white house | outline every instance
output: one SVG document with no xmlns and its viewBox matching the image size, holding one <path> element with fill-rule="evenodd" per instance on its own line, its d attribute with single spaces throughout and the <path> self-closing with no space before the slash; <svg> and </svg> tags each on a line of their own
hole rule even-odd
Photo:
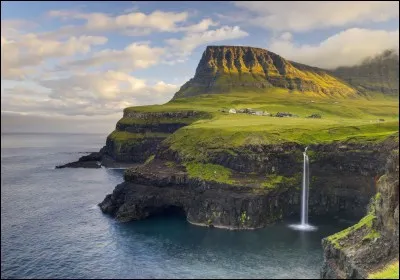
<svg viewBox="0 0 400 280">
<path fill-rule="evenodd" d="M 232 108 L 229 110 L 229 113 L 236 114 L 236 110 Z"/>
</svg>

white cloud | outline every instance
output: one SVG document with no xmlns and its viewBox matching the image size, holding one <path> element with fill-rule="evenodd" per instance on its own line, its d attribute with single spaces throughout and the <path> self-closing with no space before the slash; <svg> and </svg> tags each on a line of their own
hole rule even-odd
<svg viewBox="0 0 400 280">
<path fill-rule="evenodd" d="M 224 26 L 218 29 L 205 31 L 197 33 L 190 33 L 185 36 L 181 39 L 169 39 L 165 41 L 171 46 L 174 52 L 182 56 L 186 56 L 190 54 L 193 50 L 199 46 L 216 42 L 228 40 L 232 39 L 236 39 L 248 36 L 248 33 L 242 30 L 241 30 L 239 26 L 229 27 L 231 26 Z"/>
<path fill-rule="evenodd" d="M 214 22 L 212 19 L 208 18 L 202 20 L 198 23 L 193 25 L 191 25 L 184 27 L 178 28 L 177 30 L 181 31 L 185 31 L 189 33 L 202 32 L 206 31 L 207 30 L 211 27 L 214 26 L 218 26 L 219 24 L 218 22 Z"/>
<path fill-rule="evenodd" d="M 118 30 L 126 32 L 132 32 L 132 30 L 138 30 L 143 29 L 162 32 L 175 32 L 178 28 L 177 24 L 180 23 L 185 22 L 188 17 L 188 12 L 178 12 L 180 13 L 171 12 L 155 11 L 149 14 L 145 14 L 140 12 L 133 12 L 116 16 L 112 16 L 102 13 L 81 13 L 76 11 L 60 10 L 48 12 L 51 17 L 58 17 L 64 19 L 81 19 L 86 21 L 83 26 L 70 26 L 63 28 L 59 31 L 58 36 L 63 35 L 75 34 L 78 32 L 104 32 Z M 57 33 L 51 32 L 47 36 L 56 36 Z"/>
<path fill-rule="evenodd" d="M 38 81 L 41 87 L 46 89 L 46 93 L 37 86 L 35 89 L 17 84 L 7 88 L 2 88 L 1 102 L 1 106 L 2 111 L 7 111 L 33 113 L 39 114 L 45 112 L 51 115 L 83 115 L 87 116 L 100 115 L 108 115 L 122 112 L 122 109 L 131 106 L 154 104 L 161 104 L 167 102 L 178 89 L 178 86 L 166 83 L 161 81 L 154 84 L 150 84 L 145 80 L 137 78 L 123 72 L 111 71 L 103 72 L 78 74 L 63 78 Z"/>
<path fill-rule="evenodd" d="M 280 35 L 280 39 L 286 41 L 290 41 L 292 38 L 292 34 L 289 32 L 285 32 Z"/>
<path fill-rule="evenodd" d="M 35 67 L 42 65 L 47 59 L 65 57 L 69 57 L 78 54 L 83 54 L 88 53 L 93 45 L 100 45 L 107 42 L 107 38 L 99 36 L 88 36 L 72 37 L 67 40 L 62 41 L 39 38 L 36 34 L 31 33 L 29 34 L 21 35 L 16 37 L 12 40 L 8 40 L 7 38 L 2 36 L 1 41 L 1 75 L 2 79 L 18 79 L 25 78 L 27 74 L 31 74 L 39 70 Z"/>
<path fill-rule="evenodd" d="M 122 50 L 116 50 L 108 49 L 95 53 L 89 58 L 79 60 L 75 60 L 61 65 L 61 68 L 71 70 L 77 68 L 84 68 L 92 66 L 103 66 L 107 65 L 112 66 L 116 69 L 125 69 L 130 71 L 142 68 L 147 68 L 158 63 L 165 50 L 161 48 L 153 48 L 145 43 L 132 43 Z"/>
<path fill-rule="evenodd" d="M 355 28 L 351 28 L 334 35 L 326 39 L 318 44 L 312 45 L 305 44 L 301 45 L 296 44 L 288 39 L 286 35 L 272 41 L 268 47 L 269 50 L 277 53 L 287 59 L 310 65 L 329 69 L 341 66 L 351 66 L 359 63 L 365 58 L 369 56 L 373 56 L 387 49 L 394 48 L 399 48 L 399 30 L 394 31 L 374 30 Z"/>
<path fill-rule="evenodd" d="M 270 1 L 266 2 L 262 1 L 236 1 L 234 5 L 250 12 L 245 21 L 264 28 L 280 31 L 288 30 L 293 31 L 300 32 L 331 27 L 347 26 L 350 24 L 358 24 L 368 22 L 383 22 L 399 16 L 399 1 L 306 1 Z"/>
</svg>

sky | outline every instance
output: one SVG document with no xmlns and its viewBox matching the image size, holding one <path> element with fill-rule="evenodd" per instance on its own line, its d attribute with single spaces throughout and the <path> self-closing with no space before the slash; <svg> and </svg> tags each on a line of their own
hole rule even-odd
<svg viewBox="0 0 400 280">
<path fill-rule="evenodd" d="M 125 107 L 164 103 L 170 100 L 174 93 L 193 76 L 206 45 L 241 45 L 265 48 L 290 60 L 327 69 L 358 64 L 366 57 L 375 55 L 386 49 L 399 48 L 399 1 L 363 1 L 287 2 L 195 1 L 177 2 L 173 1 L 153 2 L 127 1 L 83 1 L 15 2 L 1 1 L 1 122 L 2 132 L 50 132 L 107 133 L 113 130 Z"/>
</svg>

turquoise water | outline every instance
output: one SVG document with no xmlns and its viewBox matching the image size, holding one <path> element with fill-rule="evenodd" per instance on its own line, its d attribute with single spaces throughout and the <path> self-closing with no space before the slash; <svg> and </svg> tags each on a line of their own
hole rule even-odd
<svg viewBox="0 0 400 280">
<path fill-rule="evenodd" d="M 120 224 L 102 213 L 96 205 L 123 180 L 121 170 L 95 169 L 54 169 L 55 165 L 75 160 L 84 152 L 97 151 L 104 143 L 106 135 L 42 134 L 1 134 L 1 278 L 282 278 L 319 278 L 319 271 L 322 261 L 321 238 L 349 226 L 349 222 L 337 220 L 328 217 L 316 219 L 310 218 L 310 223 L 319 227 L 315 232 L 292 231 L 288 225 L 299 221 L 297 217 L 260 230 L 250 231 L 231 231 L 193 226 L 180 217 L 159 217 L 143 221 Z"/>
</svg>

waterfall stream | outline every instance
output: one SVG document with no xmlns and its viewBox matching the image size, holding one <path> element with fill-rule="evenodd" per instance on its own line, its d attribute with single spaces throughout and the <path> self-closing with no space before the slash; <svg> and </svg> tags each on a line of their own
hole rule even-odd
<svg viewBox="0 0 400 280">
<path fill-rule="evenodd" d="M 291 228 L 298 230 L 314 230 L 317 228 L 308 224 L 308 212 L 309 190 L 309 158 L 307 154 L 307 151 L 308 147 L 306 147 L 303 153 L 304 160 L 303 161 L 303 171 L 302 190 L 301 211 L 301 223 L 296 225 L 290 225 Z"/>
</svg>

